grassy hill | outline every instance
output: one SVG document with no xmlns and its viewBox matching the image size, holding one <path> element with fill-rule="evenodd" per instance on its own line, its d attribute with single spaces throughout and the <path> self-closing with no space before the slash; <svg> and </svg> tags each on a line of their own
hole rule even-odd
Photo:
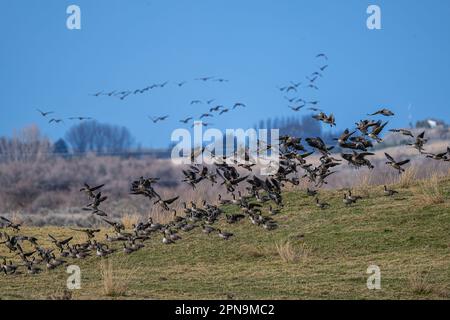
<svg viewBox="0 0 450 320">
<path fill-rule="evenodd" d="M 323 191 L 320 199 L 331 204 L 331 209 L 321 210 L 312 205 L 313 200 L 300 191 L 288 191 L 284 194 L 286 207 L 275 218 L 279 223 L 279 229 L 270 232 L 250 224 L 248 218 L 233 226 L 220 221 L 222 228 L 236 235 L 229 241 L 221 240 L 216 234 L 208 236 L 196 229 L 188 234 L 181 232 L 182 240 L 173 245 L 163 245 L 159 234 L 147 241 L 144 249 L 128 256 L 120 251 L 107 259 L 93 257 L 69 262 L 80 266 L 82 273 L 82 289 L 73 292 L 73 299 L 279 299 L 450 299 L 450 178 L 436 182 L 417 183 L 399 188 L 400 194 L 392 199 L 383 196 L 382 187 L 355 189 L 356 194 L 369 194 L 366 198 L 350 208 L 343 205 L 341 191 Z M 0 299 L 37 299 L 60 298 L 65 288 L 68 275 L 63 268 L 34 276 L 23 274 L 11 276 L 0 275 Z M 75 234 L 70 229 L 52 227 L 36 228 L 24 227 L 21 233 L 47 239 L 48 233 L 61 237 Z M 366 286 L 368 265 L 377 264 L 381 270 L 381 290 L 368 290 Z M 1 245 L 0 256 L 11 257 Z M 237 212 L 237 207 L 226 207 L 226 212 Z M 84 240 L 83 235 L 77 235 L 79 241 Z"/>
</svg>

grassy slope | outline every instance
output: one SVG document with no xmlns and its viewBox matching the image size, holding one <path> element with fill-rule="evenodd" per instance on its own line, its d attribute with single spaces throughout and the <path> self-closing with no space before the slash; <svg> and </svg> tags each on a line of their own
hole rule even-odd
<svg viewBox="0 0 450 320">
<path fill-rule="evenodd" d="M 206 236 L 197 229 L 189 234 L 182 234 L 183 240 L 172 246 L 164 246 L 159 235 L 146 243 L 146 248 L 130 256 L 125 256 L 121 251 L 111 258 L 117 276 L 129 278 L 127 293 L 120 298 L 169 299 L 226 299 L 229 293 L 240 299 L 407 299 L 450 298 L 450 204 L 448 200 L 439 205 L 424 205 L 417 187 L 402 189 L 397 201 L 383 197 L 380 186 L 372 191 L 370 197 L 350 208 L 345 208 L 341 201 L 341 192 L 329 192 L 322 195 L 323 199 L 333 204 L 331 209 L 322 211 L 311 205 L 312 199 L 299 192 L 289 192 L 285 194 L 285 208 L 277 218 L 281 228 L 271 232 L 255 227 L 246 220 L 237 225 L 224 225 L 222 229 L 235 233 L 235 237 L 228 242 L 220 239 L 216 235 Z M 26 298 L 43 299 L 64 290 L 67 276 L 63 268 L 55 271 L 47 271 L 37 276 L 26 275 L 0 276 L 0 299 Z M 75 261 L 82 269 L 82 289 L 75 292 L 73 297 L 80 299 L 105 298 L 100 270 L 100 259 L 95 257 L 82 261 Z M 292 263 L 282 262 L 274 244 L 288 239 L 297 247 L 303 242 L 311 251 L 307 259 Z M 382 273 L 382 290 L 375 291 L 366 289 L 366 268 L 372 264 L 379 265 Z M 45 237 L 48 232 L 59 236 L 73 235 L 73 230 L 50 228 L 23 228 L 23 234 Z M 420 293 L 420 281 L 410 279 L 417 274 L 430 289 Z M 450 180 L 443 182 L 447 200 L 450 192 Z M 0 255 L 8 255 L 1 245 Z M 229 207 L 226 211 L 233 212 L 235 208 Z"/>
</svg>

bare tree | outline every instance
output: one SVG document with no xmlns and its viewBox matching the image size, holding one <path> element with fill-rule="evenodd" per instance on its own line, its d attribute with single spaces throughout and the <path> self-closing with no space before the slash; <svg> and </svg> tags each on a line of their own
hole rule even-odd
<svg viewBox="0 0 450 320">
<path fill-rule="evenodd" d="M 42 136 L 38 127 L 34 125 L 21 130 L 10 138 L 6 137 L 0 137 L 0 162 L 21 161 L 38 161 L 43 160 L 48 156 L 51 151 L 51 146 L 50 142 L 47 138 Z"/>
<path fill-rule="evenodd" d="M 66 139 L 71 146 L 73 151 L 76 153 L 94 152 L 101 153 L 119 153 L 128 151 L 132 147 L 134 140 L 131 134 L 127 128 L 108 124 L 102 124 L 95 121 L 86 121 L 88 122 L 83 122 L 70 128 L 66 135 Z"/>
</svg>

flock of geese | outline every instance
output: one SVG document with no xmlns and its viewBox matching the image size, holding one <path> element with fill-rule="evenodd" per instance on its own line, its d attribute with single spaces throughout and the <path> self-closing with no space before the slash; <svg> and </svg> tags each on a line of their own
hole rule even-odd
<svg viewBox="0 0 450 320">
<path fill-rule="evenodd" d="M 198 99 L 190 101 L 190 105 L 199 105 L 203 104 L 207 105 L 208 110 L 200 115 L 197 119 L 212 118 L 216 114 L 220 116 L 236 109 L 246 107 L 246 104 L 241 102 L 236 102 L 232 105 L 228 107 L 222 104 L 212 104 L 217 100 L 213 99 L 205 101 L 204 101 Z M 164 88 L 169 85 L 169 81 L 161 83 L 157 83 L 141 88 L 130 90 L 126 90 L 100 91 L 90 95 L 94 97 L 99 97 L 103 96 L 110 97 L 114 97 L 123 100 L 132 95 L 137 95 L 147 93 L 153 90 Z M 213 76 L 195 78 L 193 81 L 208 82 L 218 82 L 220 83 L 229 82 L 229 80 L 222 78 L 217 78 Z M 191 121 L 193 122 L 191 126 L 192 127 L 199 125 L 208 126 L 213 124 L 202 121 L 204 122 L 194 122 L 195 116 L 190 116 L 183 119 L 179 120 L 180 123 L 187 124 Z M 167 120 L 170 115 L 165 115 L 161 116 L 147 116 L 154 124 Z M 35 109 L 42 117 L 46 118 L 56 113 L 53 111 L 43 111 L 40 109 Z M 69 120 L 76 120 L 80 121 L 93 120 L 92 117 L 79 116 L 67 118 Z M 50 117 L 48 122 L 57 124 L 64 123 L 64 118 Z M 188 81 L 175 82 L 176 87 L 182 87 L 186 85 Z"/>
<path fill-rule="evenodd" d="M 125 254 L 132 254 L 145 247 L 145 242 L 151 239 L 160 237 L 162 244 L 169 245 L 182 241 L 186 234 L 198 230 L 207 235 L 215 235 L 222 240 L 231 240 L 235 234 L 222 230 L 216 224 L 220 221 L 230 225 L 247 220 L 251 225 L 270 231 L 277 229 L 278 224 L 275 218 L 281 211 L 284 205 L 282 190 L 288 183 L 295 186 L 300 184 L 300 179 L 305 179 L 315 187 L 306 189 L 306 195 L 312 198 L 312 204 L 323 210 L 330 208 L 330 204 L 320 200 L 318 188 L 326 184 L 329 176 L 336 173 L 336 168 L 346 162 L 351 166 L 357 168 L 366 167 L 370 169 L 375 167 L 368 158 L 376 154 L 369 150 L 382 141 L 382 135 L 389 121 L 376 120 L 371 117 L 393 117 L 394 113 L 386 108 L 382 108 L 356 123 L 354 130 L 346 129 L 340 136 L 335 138 L 336 146 L 327 146 L 320 137 L 306 137 L 304 145 L 302 137 L 284 136 L 280 137 L 279 154 L 279 170 L 274 174 L 263 178 L 253 173 L 256 163 L 247 149 L 240 155 L 237 151 L 230 156 L 218 157 L 211 154 L 213 165 L 207 166 L 195 164 L 195 159 L 206 151 L 206 147 L 193 149 L 190 156 L 191 164 L 182 170 L 184 182 L 195 190 L 199 184 L 207 183 L 223 188 L 223 192 L 218 194 L 217 203 L 210 203 L 203 201 L 201 207 L 192 201 L 182 203 L 183 213 L 179 214 L 173 206 L 179 199 L 179 195 L 165 200 L 156 190 L 160 178 L 142 177 L 131 183 L 130 191 L 132 195 L 146 198 L 151 204 L 172 215 L 173 219 L 169 223 L 161 224 L 153 221 L 150 216 L 146 222 L 139 222 L 127 230 L 122 222 L 110 220 L 102 205 L 109 198 L 101 192 L 104 185 L 92 186 L 86 184 L 79 190 L 85 194 L 89 201 L 83 208 L 109 227 L 109 233 L 100 238 L 101 229 L 70 229 L 82 233 L 87 237 L 84 242 L 74 243 L 74 237 L 59 239 L 50 233 L 47 238 L 52 243 L 52 247 L 44 247 L 41 240 L 31 236 L 20 235 L 21 225 L 13 222 L 4 217 L 0 217 L 0 227 L 7 230 L 0 233 L 0 243 L 15 257 L 3 257 L 0 271 L 7 275 L 14 275 L 19 268 L 25 268 L 29 274 L 39 274 L 44 268 L 55 269 L 68 263 L 68 259 L 83 259 L 93 256 L 103 258 L 121 250 Z M 439 161 L 450 162 L 450 147 L 445 151 L 435 154 L 427 152 L 425 148 L 428 141 L 424 131 L 417 135 L 406 129 L 391 129 L 390 132 L 411 138 L 409 145 L 427 158 Z M 385 152 L 387 165 L 401 174 L 411 159 L 396 159 Z M 132 92 L 100 92 L 94 95 L 117 96 L 123 100 L 130 94 L 145 93 L 151 86 Z M 333 126 L 336 120 L 332 113 L 328 115 L 314 107 L 310 107 L 321 112 L 312 117 L 317 120 Z M 343 205 L 351 206 L 363 198 L 348 191 L 343 196 Z M 302 83 L 292 83 L 278 89 L 287 93 L 297 91 Z M 310 78 L 308 86 L 318 87 L 314 83 L 321 74 L 317 71 Z M 398 192 L 384 186 L 384 196 L 394 197 Z M 227 81 L 210 77 L 196 79 L 198 81 Z M 314 154 L 319 154 L 319 161 L 308 162 L 308 158 Z M 234 213 L 228 214 L 223 211 L 223 205 L 235 209 Z M 260 141 L 258 147 L 269 150 L 273 147 Z M 325 54 L 318 54 L 317 58 L 328 60 Z M 317 105 L 316 101 L 298 103 Z M 339 152 L 331 153 L 338 146 L 341 159 L 339 159 Z M 153 87 L 164 87 L 168 82 Z M 324 71 L 328 65 L 324 65 L 319 70 Z M 12 262 L 16 256 L 21 262 Z M 246 105 L 236 103 L 235 108 Z M 44 118 L 50 114 L 42 112 Z M 25 250 L 25 242 L 30 250 Z M 218 111 L 222 108 L 217 108 L 211 111 Z M 186 82 L 177 84 L 181 87 Z"/>
</svg>

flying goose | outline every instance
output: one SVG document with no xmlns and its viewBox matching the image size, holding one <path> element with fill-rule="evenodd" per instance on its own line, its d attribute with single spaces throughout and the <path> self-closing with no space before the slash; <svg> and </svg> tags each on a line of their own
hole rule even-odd
<svg viewBox="0 0 450 320">
<path fill-rule="evenodd" d="M 81 232 L 85 233 L 87 235 L 88 239 L 92 239 L 95 238 L 95 233 L 97 233 L 101 231 L 100 229 L 81 229 L 69 228 L 74 231 Z"/>
<path fill-rule="evenodd" d="M 181 122 L 185 124 L 187 124 L 190 120 L 194 119 L 192 117 L 188 117 L 188 118 L 178 121 Z"/>
<path fill-rule="evenodd" d="M 410 159 L 408 159 L 398 162 L 391 156 L 387 153 L 385 151 L 385 156 L 389 161 L 385 163 L 398 171 L 399 173 L 400 174 L 406 170 L 402 168 L 402 166 L 410 162 Z"/>
<path fill-rule="evenodd" d="M 168 205 L 172 204 L 174 202 L 179 199 L 179 196 L 176 197 L 171 199 L 166 200 L 162 200 L 160 197 L 156 202 L 155 200 L 154 205 L 159 204 L 164 210 L 169 211 L 170 211 L 170 209 Z"/>
<path fill-rule="evenodd" d="M 167 115 L 159 117 L 150 117 L 149 115 L 149 117 L 152 121 L 153 123 L 157 123 L 157 122 L 166 120 L 166 119 L 170 117 Z"/>
<path fill-rule="evenodd" d="M 405 129 L 391 129 L 388 131 L 396 133 L 400 133 L 405 136 L 408 136 L 414 138 L 414 137 L 413 133 L 409 130 Z"/>
<path fill-rule="evenodd" d="M 55 118 L 53 118 L 49 120 L 49 123 L 53 123 L 53 122 L 58 124 L 60 123 L 64 123 L 63 119 Z"/>
<path fill-rule="evenodd" d="M 395 114 L 391 111 L 388 109 L 384 108 L 382 109 L 381 109 L 372 114 L 367 114 L 370 116 L 380 115 L 387 116 L 394 116 Z"/>
<path fill-rule="evenodd" d="M 428 141 L 428 139 L 425 139 L 425 131 L 424 131 L 418 135 L 417 136 L 414 143 L 408 143 L 408 145 L 412 146 L 416 149 L 422 154 L 424 150 L 424 146 Z"/>
<path fill-rule="evenodd" d="M 383 124 L 382 125 L 380 121 L 376 126 L 373 127 L 372 132 L 369 133 L 368 136 L 373 139 L 377 141 L 377 142 L 381 142 L 384 141 L 380 138 L 378 136 L 384 128 L 388 123 L 389 122 L 386 122 Z"/>
<path fill-rule="evenodd" d="M 53 111 L 49 111 L 45 112 L 46 111 L 42 111 L 39 109 L 35 109 L 44 117 L 48 116 L 46 115 L 54 114 L 54 113 Z"/>
<path fill-rule="evenodd" d="M 2 216 L 0 216 L 0 220 L 1 220 L 6 223 L 6 228 L 10 228 L 17 232 L 20 231 L 21 224 L 19 223 L 14 223 L 12 222 L 8 219 Z"/>
<path fill-rule="evenodd" d="M 80 189 L 80 192 L 85 192 L 90 198 L 94 198 L 97 196 L 94 193 L 94 191 L 96 191 L 104 187 L 104 184 L 95 187 L 91 187 L 86 183 L 84 183 L 84 187 Z"/>
<path fill-rule="evenodd" d="M 61 241 L 58 240 L 50 234 L 47 235 L 50 237 L 51 241 L 60 251 L 61 253 L 64 249 L 64 245 L 65 246 L 74 238 L 72 237 L 68 238 Z"/>
</svg>

